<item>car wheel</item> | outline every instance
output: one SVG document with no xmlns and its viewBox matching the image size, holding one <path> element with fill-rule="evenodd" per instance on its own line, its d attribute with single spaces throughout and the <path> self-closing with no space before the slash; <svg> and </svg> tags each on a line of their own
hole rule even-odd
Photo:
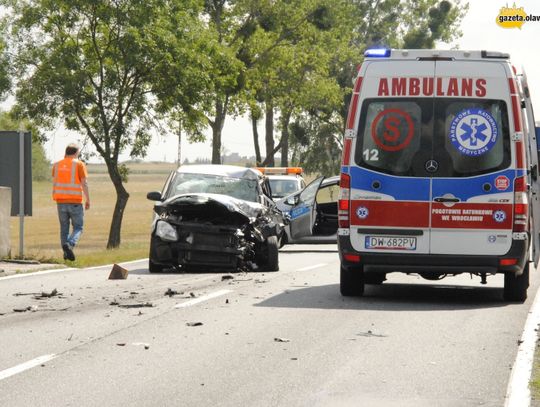
<svg viewBox="0 0 540 407">
<path fill-rule="evenodd" d="M 155 263 L 151 260 L 149 260 L 149 263 L 148 268 L 150 273 L 158 273 L 163 271 L 164 270 L 164 266 Z"/>
<path fill-rule="evenodd" d="M 503 296 L 506 301 L 517 302 L 524 302 L 527 298 L 527 289 L 529 285 L 529 262 L 527 261 L 522 274 L 519 276 L 512 272 L 504 272 L 504 289 Z"/>
<path fill-rule="evenodd" d="M 270 236 L 267 240 L 265 246 L 265 252 L 263 257 L 264 259 L 264 270 L 270 272 L 279 271 L 279 245 L 277 236 Z"/>
<path fill-rule="evenodd" d="M 383 283 L 386 279 L 386 275 L 385 273 L 381 273 L 365 272 L 364 270 L 364 283 L 366 284 L 379 285 Z"/>
<path fill-rule="evenodd" d="M 364 292 L 364 274 L 363 267 L 361 266 L 353 268 L 341 265 L 340 272 L 340 291 L 343 296 L 362 296 Z"/>
</svg>

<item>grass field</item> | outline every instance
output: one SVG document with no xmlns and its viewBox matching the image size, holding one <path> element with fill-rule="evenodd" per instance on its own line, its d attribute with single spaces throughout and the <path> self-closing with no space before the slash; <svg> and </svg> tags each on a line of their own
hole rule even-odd
<svg viewBox="0 0 540 407">
<path fill-rule="evenodd" d="M 85 214 L 84 232 L 78 246 L 75 249 L 77 260 L 69 265 L 80 266 L 99 265 L 147 257 L 148 251 L 153 202 L 146 200 L 146 192 L 161 189 L 168 175 L 177 165 L 169 163 L 142 163 L 129 165 L 130 171 L 129 180 L 125 185 L 130 195 L 123 218 L 120 250 L 106 250 L 109 231 L 116 195 L 104 165 L 88 165 L 91 208 Z M 60 245 L 59 226 L 55 204 L 51 197 L 51 182 L 33 182 L 33 216 L 24 218 L 24 257 L 36 259 L 45 262 L 64 262 Z M 18 256 L 19 240 L 19 220 L 15 216 L 11 221 L 11 239 L 12 257 Z"/>
</svg>

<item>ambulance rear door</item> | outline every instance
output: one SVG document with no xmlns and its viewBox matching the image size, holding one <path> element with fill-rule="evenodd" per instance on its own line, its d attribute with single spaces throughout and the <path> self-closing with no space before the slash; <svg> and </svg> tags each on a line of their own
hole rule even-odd
<svg viewBox="0 0 540 407">
<path fill-rule="evenodd" d="M 430 250 L 432 254 L 476 255 L 503 255 L 509 251 L 512 242 L 513 186 L 516 173 L 511 151 L 514 147 L 511 141 L 511 127 L 509 119 L 512 109 L 509 88 L 507 65 L 501 61 L 435 61 L 435 76 L 438 90 L 434 102 L 433 160 L 432 182 L 431 233 Z"/>
<path fill-rule="evenodd" d="M 431 158 L 433 121 L 432 109 L 434 86 L 434 62 L 430 60 L 422 61 L 396 58 L 389 60 L 373 60 L 365 61 L 360 72 L 363 77 L 358 118 L 355 128 L 356 138 L 352 153 L 354 164 L 350 166 L 350 241 L 355 251 L 364 252 L 415 254 L 429 254 L 430 230 L 430 175 L 425 171 L 424 164 Z"/>
<path fill-rule="evenodd" d="M 531 201 L 530 205 L 531 219 L 531 235 L 534 263 L 537 268 L 540 256 L 540 180 L 538 156 L 538 140 L 537 140 L 534 115 L 531 99 L 530 91 L 528 86 L 527 77 L 524 69 L 522 69 L 521 84 L 525 106 L 525 136 L 528 146 L 528 150 L 530 170 Z"/>
</svg>

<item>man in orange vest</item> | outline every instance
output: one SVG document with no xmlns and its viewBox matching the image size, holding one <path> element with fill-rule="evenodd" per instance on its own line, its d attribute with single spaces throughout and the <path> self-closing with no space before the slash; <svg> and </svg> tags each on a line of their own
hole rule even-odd
<svg viewBox="0 0 540 407">
<path fill-rule="evenodd" d="M 90 207 L 90 202 L 88 185 L 87 180 L 88 175 L 86 167 L 84 163 L 77 159 L 80 151 L 79 147 L 75 144 L 70 144 L 66 147 L 64 159 L 59 161 L 54 164 L 52 169 L 53 187 L 53 198 L 57 204 L 58 214 L 60 225 L 60 237 L 65 259 L 73 261 L 76 258 L 72 250 L 79 240 L 83 230 L 84 219 L 83 200 L 84 194 L 85 208 L 87 211 Z M 72 226 L 72 231 L 70 235 L 70 221 Z"/>
</svg>

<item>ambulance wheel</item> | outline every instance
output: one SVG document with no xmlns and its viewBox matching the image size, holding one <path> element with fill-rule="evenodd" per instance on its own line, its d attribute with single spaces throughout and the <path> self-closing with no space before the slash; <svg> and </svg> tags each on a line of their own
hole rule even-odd
<svg viewBox="0 0 540 407">
<path fill-rule="evenodd" d="M 342 296 L 362 296 L 364 292 L 364 274 L 363 267 L 361 266 L 354 268 L 346 267 L 341 264 L 340 271 L 340 291 Z"/>
<path fill-rule="evenodd" d="M 525 266 L 522 274 L 518 276 L 512 272 L 505 272 L 504 277 L 504 291 L 503 296 L 506 301 L 517 302 L 524 302 L 527 298 L 527 289 L 529 285 L 529 262 L 527 262 Z"/>
<path fill-rule="evenodd" d="M 386 279 L 386 274 L 384 273 L 369 273 L 364 271 L 364 283 L 366 284 L 379 285 L 383 283 Z"/>
</svg>

